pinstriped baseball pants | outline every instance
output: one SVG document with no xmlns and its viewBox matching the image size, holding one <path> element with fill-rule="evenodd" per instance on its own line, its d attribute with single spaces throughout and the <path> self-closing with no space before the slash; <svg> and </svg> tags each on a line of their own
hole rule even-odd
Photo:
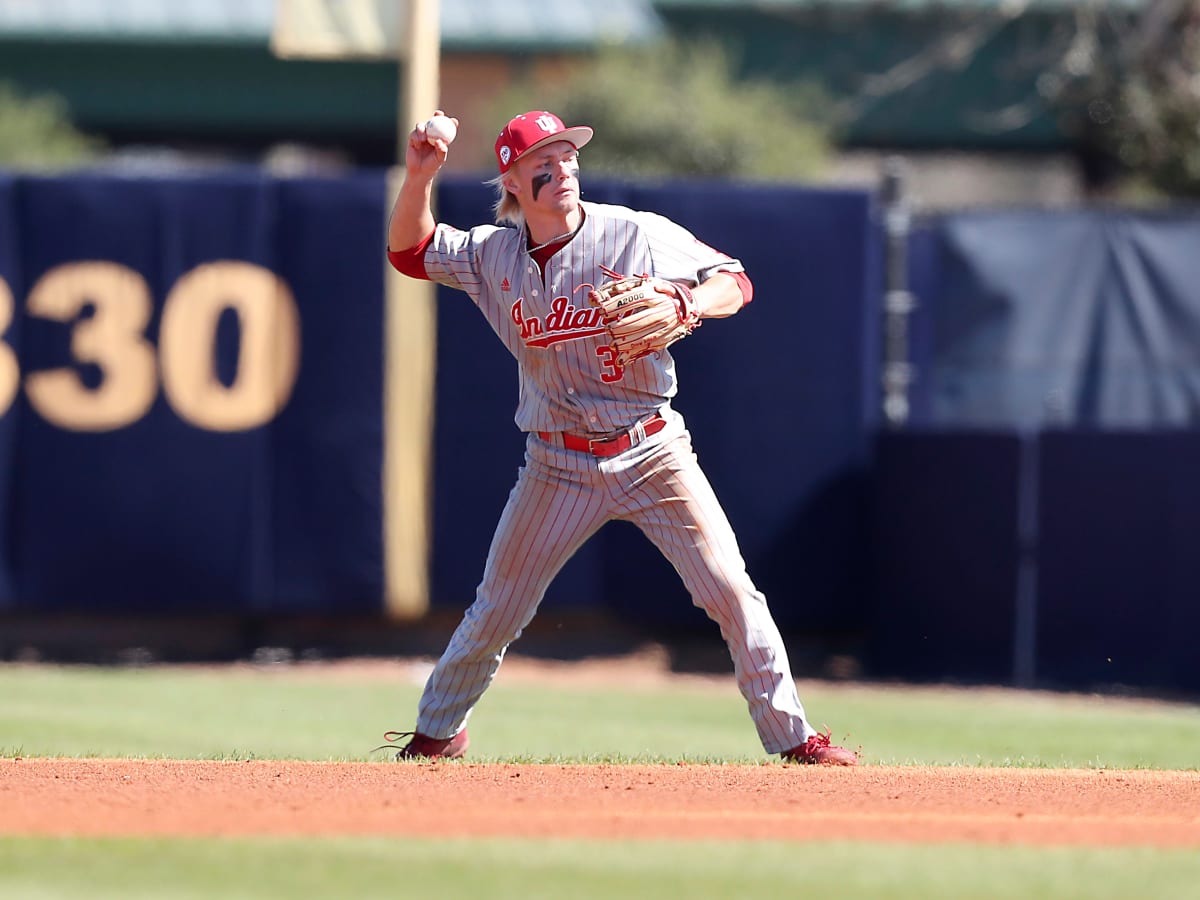
<svg viewBox="0 0 1200 900">
<path fill-rule="evenodd" d="M 730 651 L 737 682 L 765 750 L 774 755 L 802 744 L 815 730 L 806 722 L 781 637 L 764 598 L 750 579 L 731 526 L 695 456 L 682 417 L 668 407 L 666 428 L 618 456 L 602 458 L 556 446 L 530 434 L 524 463 L 497 527 L 476 596 L 430 676 L 419 704 L 416 730 L 431 737 L 447 738 L 463 730 L 473 708 L 496 675 L 508 647 L 531 621 L 554 576 L 578 549 L 606 522 L 617 518 L 635 523 L 676 568 L 696 605 L 717 623 Z"/>
</svg>

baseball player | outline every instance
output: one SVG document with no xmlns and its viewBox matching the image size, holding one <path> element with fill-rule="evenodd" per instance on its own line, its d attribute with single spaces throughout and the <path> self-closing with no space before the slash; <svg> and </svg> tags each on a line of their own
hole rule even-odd
<svg viewBox="0 0 1200 900">
<path fill-rule="evenodd" d="M 752 298 L 752 285 L 738 260 L 707 246 L 678 224 L 656 214 L 580 200 L 580 151 L 594 136 L 590 126 L 569 127 L 548 111 L 533 111 L 513 117 L 494 142 L 497 163 L 495 223 L 463 230 L 436 221 L 429 207 L 433 180 L 447 158 L 449 123 L 417 124 L 406 143 L 406 177 L 395 201 L 388 229 L 388 259 L 401 273 L 466 291 L 518 363 L 520 386 L 515 423 L 527 436 L 525 461 L 499 521 L 476 595 L 424 687 L 413 732 L 388 732 L 387 740 L 409 739 L 396 758 L 461 757 L 468 747 L 467 718 L 499 670 L 505 651 L 531 621 L 552 579 L 577 549 L 605 523 L 616 518 L 635 523 L 677 569 L 696 605 L 718 624 L 732 657 L 737 682 L 765 751 L 793 762 L 855 766 L 858 757 L 811 727 L 798 696 L 783 642 L 764 598 L 750 580 L 733 531 L 694 453 L 689 432 L 670 402 L 676 393 L 675 363 L 666 347 L 630 360 L 612 346 L 604 315 L 587 301 L 588 293 L 619 272 L 653 275 L 653 296 L 692 310 L 697 320 L 733 316 Z"/>
</svg>

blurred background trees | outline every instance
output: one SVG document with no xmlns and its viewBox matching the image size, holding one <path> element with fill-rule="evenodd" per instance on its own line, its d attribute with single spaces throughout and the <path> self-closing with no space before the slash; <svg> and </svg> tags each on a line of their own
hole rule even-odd
<svg viewBox="0 0 1200 900">
<path fill-rule="evenodd" d="M 72 167 L 93 160 L 102 154 L 104 147 L 101 141 L 83 133 L 72 124 L 66 104 L 58 97 L 50 93 L 23 94 L 7 83 L 0 82 L 0 167 L 30 171 L 52 170 Z"/>
<path fill-rule="evenodd" d="M 1079 139 L 1097 154 L 1115 176 L 1126 178 L 1130 187 L 1170 196 L 1194 198 L 1200 196 L 1200 0 L 1150 0 L 1143 7 L 1125 11 L 1086 4 L 1076 10 L 1077 29 L 1070 52 L 1063 57 L 1058 78 L 1056 103 L 1074 115 Z"/>
<path fill-rule="evenodd" d="M 525 78 L 491 101 L 490 133 L 499 133 L 514 110 L 551 109 L 568 123 L 587 123 L 596 129 L 596 138 L 588 145 L 585 156 L 587 171 L 644 178 L 701 176 L 752 179 L 813 180 L 828 166 L 833 148 L 828 102 L 817 85 L 806 85 L 801 89 L 757 79 L 738 79 L 730 50 L 712 40 L 693 42 L 668 38 L 651 46 L 610 46 L 572 67 L 565 79 L 549 84 Z"/>
<path fill-rule="evenodd" d="M 949 204 L 1195 198 L 1200 190 L 1200 0 L 914 0 L 883 4 L 866 0 L 714 0 L 702 4 L 646 0 L 640 21 L 656 27 L 607 39 L 588 2 L 563 3 L 558 12 L 575 26 L 576 43 L 564 44 L 534 1 L 514 6 L 509 15 L 520 39 L 489 32 L 486 19 L 462 14 L 466 0 L 444 0 L 461 14 L 445 20 L 442 103 L 465 122 L 452 167 L 487 170 L 492 136 L 515 110 L 547 107 L 598 130 L 585 158 L 590 170 L 628 177 L 701 176 L 792 181 L 857 183 L 877 180 L 880 156 L 902 153 L 912 161 L 928 197 Z M 243 0 L 249 19 L 218 5 L 83 0 L 58 16 L 33 4 L 5 20 L 0 4 L 0 167 L 50 169 L 117 157 L 142 161 L 171 151 L 188 160 L 293 161 L 292 167 L 395 163 L 397 73 L 394 61 L 276 59 L 270 50 L 271 0 Z M 85 12 L 103 8 L 110 25 L 97 34 Z"/>
</svg>

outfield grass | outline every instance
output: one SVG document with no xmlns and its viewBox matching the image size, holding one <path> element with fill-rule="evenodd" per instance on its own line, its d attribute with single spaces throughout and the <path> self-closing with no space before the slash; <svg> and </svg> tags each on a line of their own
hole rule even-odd
<svg viewBox="0 0 1200 900">
<path fill-rule="evenodd" d="M 0 755 L 225 759 L 363 760 L 384 758 L 371 752 L 386 730 L 411 728 L 421 680 L 283 666 L 190 669 L 175 667 L 123 668 L 0 666 Z M 1200 766 L 1200 706 L 1087 696 L 993 690 L 876 687 L 830 683 L 803 683 L 802 697 L 815 724 L 828 723 L 836 739 L 861 749 L 865 763 L 898 764 L 1196 769 Z M 503 671 L 472 718 L 472 760 L 485 761 L 551 762 L 765 761 L 744 706 L 731 681 L 712 684 L 561 686 L 505 680 Z"/>
<path fill-rule="evenodd" d="M 296 900 L 300 898 L 357 898 L 435 897 L 441 900 L 630 900 L 745 900 L 749 898 L 820 897 L 853 900 L 1088 898 L 1092 900 L 1195 898 L 1200 878 L 1200 860 L 1194 852 L 1119 848 L 1092 849 L 971 846 L 903 846 L 856 843 L 680 842 L 361 839 L 135 840 L 129 839 L 61 840 L 0 838 L 0 895 L 27 900 L 82 898 L 101 900 L 221 898 L 225 900 Z"/>
</svg>

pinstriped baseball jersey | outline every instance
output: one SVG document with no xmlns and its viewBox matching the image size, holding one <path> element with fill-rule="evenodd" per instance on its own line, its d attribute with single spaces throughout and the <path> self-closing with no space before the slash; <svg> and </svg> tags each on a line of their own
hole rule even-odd
<svg viewBox="0 0 1200 900">
<path fill-rule="evenodd" d="M 594 136 L 590 126 L 567 126 L 551 112 L 535 110 L 512 119 L 496 139 L 500 220 L 529 217 L 537 228 L 479 225 L 466 231 L 436 222 L 429 206 L 430 180 L 445 160 L 446 143 L 429 141 L 421 124 L 412 131 L 406 151 L 406 175 L 389 224 L 389 258 L 400 271 L 467 292 L 518 363 L 520 388 L 515 420 L 526 436 L 525 458 L 492 539 L 476 595 L 426 682 L 418 707 L 415 734 L 398 757 L 459 756 L 467 749 L 467 720 L 498 671 L 509 646 L 523 634 L 560 569 L 593 534 L 613 519 L 633 523 L 671 563 L 697 605 L 718 625 L 733 660 L 735 678 L 765 750 L 788 759 L 855 764 L 854 753 L 833 747 L 808 724 L 793 680 L 784 643 L 765 601 L 749 576 L 733 530 L 696 457 L 683 417 L 670 405 L 677 389 L 674 359 L 665 349 L 619 367 L 599 310 L 590 307 L 588 292 L 616 274 L 648 276 L 697 288 L 696 299 L 708 317 L 724 317 L 736 311 L 735 281 L 744 305 L 753 291 L 739 261 L 700 242 L 686 229 L 657 214 L 579 200 L 577 151 Z M 532 234 L 559 234 L 531 248 Z M 734 276 L 698 288 L 719 272 Z"/>
<path fill-rule="evenodd" d="M 740 262 L 701 243 L 684 228 L 659 215 L 611 205 L 582 202 L 584 217 L 579 233 L 549 260 L 543 274 L 524 248 L 524 230 L 483 225 L 464 231 L 440 223 L 424 257 L 425 269 L 430 279 L 467 292 L 519 364 L 520 392 L 515 418 L 519 430 L 606 433 L 626 427 L 657 410 L 677 392 L 675 364 L 667 350 L 644 358 L 625 368 L 616 365 L 599 313 L 587 303 L 587 290 L 607 279 L 600 266 L 625 274 L 647 274 L 696 286 L 718 271 L 741 272 Z"/>
<path fill-rule="evenodd" d="M 528 434 L 525 460 L 495 532 L 475 598 L 428 679 L 418 709 L 417 732 L 439 740 L 458 735 L 495 676 L 507 650 L 533 618 L 552 580 L 571 556 L 606 522 L 618 519 L 634 523 L 667 558 L 683 580 L 694 601 L 719 626 L 729 648 L 736 678 L 764 748 L 772 754 L 791 750 L 815 735 L 797 695 L 783 641 L 764 599 L 749 577 L 732 528 L 697 460 L 682 416 L 670 406 L 677 389 L 674 361 L 667 351 L 644 357 L 623 368 L 617 366 L 598 312 L 588 305 L 587 290 L 609 277 L 602 268 L 698 285 L 717 272 L 743 272 L 738 261 L 698 241 L 689 231 L 661 216 L 610 205 L 581 203 L 584 216 L 578 231 L 547 260 L 544 274 L 526 248 L 526 230 L 483 225 L 465 231 L 438 223 L 423 259 L 426 277 L 469 293 L 518 363 L 521 384 L 515 423 Z M 626 433 L 633 435 L 623 452 L 601 456 L 566 446 L 564 435 Z M 644 424 L 653 414 L 661 418 L 653 432 Z"/>
</svg>

